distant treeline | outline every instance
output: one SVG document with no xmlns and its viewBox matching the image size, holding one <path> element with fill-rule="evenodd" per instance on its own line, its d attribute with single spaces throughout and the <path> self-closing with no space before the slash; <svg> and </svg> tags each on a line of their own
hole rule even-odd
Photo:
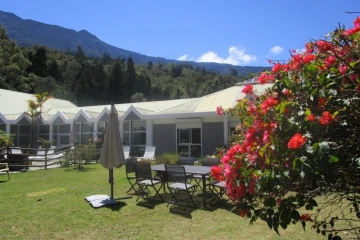
<svg viewBox="0 0 360 240">
<path fill-rule="evenodd" d="M 79 106 L 107 104 L 111 102 L 120 103 L 175 99 L 200 97 L 229 87 L 252 76 L 243 77 L 237 76 L 237 72 L 234 68 L 229 75 L 224 75 L 185 63 L 181 64 L 171 63 L 165 65 L 160 62 L 156 63 L 150 62 L 146 65 L 134 64 L 133 59 L 113 58 L 108 54 L 104 54 L 102 58 L 87 57 L 80 45 L 76 51 L 54 51 L 43 46 L 27 47 L 20 47 L 13 41 L 8 38 L 5 28 L 0 26 L 0 88 L 29 93 L 49 92 L 54 97 L 71 101 Z"/>
</svg>

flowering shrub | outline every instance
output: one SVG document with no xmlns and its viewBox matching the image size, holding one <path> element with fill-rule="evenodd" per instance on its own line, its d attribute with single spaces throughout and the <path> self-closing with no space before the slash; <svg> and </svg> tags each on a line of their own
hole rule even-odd
<svg viewBox="0 0 360 240">
<path fill-rule="evenodd" d="M 360 16 L 354 22 L 354 28 L 348 29 L 338 28 L 325 39 L 306 43 L 304 52 L 293 51 L 289 63 L 274 63 L 271 71 L 264 72 L 256 79 L 260 84 L 273 83 L 272 87 L 263 94 L 250 101 L 246 98 L 239 100 L 237 106 L 232 109 L 217 108 L 217 113 L 238 116 L 241 123 L 238 127 L 239 133 L 230 148 L 222 154 L 221 165 L 212 169 L 212 177 L 220 181 L 225 179 L 228 195 L 236 202 L 240 216 L 248 216 L 252 223 L 259 218 L 267 222 L 270 228 L 278 232 L 279 226 L 285 230 L 290 223 L 301 222 L 305 228 L 307 222 L 311 222 L 318 233 L 334 232 L 343 229 L 359 234 L 359 225 L 360 147 L 360 76 Z M 325 208 L 334 205 L 339 206 L 338 211 L 333 211 L 325 217 L 320 217 Z M 254 95 L 251 85 L 246 85 L 241 92 Z M 328 193 L 320 205 L 315 199 L 325 193 Z M 316 212 L 310 213 L 299 210 L 303 206 L 307 212 L 318 206 Z M 344 228 L 344 222 L 350 224 Z"/>
</svg>

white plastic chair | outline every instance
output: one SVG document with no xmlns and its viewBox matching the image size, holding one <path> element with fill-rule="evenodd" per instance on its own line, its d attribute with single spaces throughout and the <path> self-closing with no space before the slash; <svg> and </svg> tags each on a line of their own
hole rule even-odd
<svg viewBox="0 0 360 240">
<path fill-rule="evenodd" d="M 155 158 L 155 153 L 156 147 L 154 146 L 146 146 L 144 155 L 142 157 L 138 158 L 138 160 L 145 159 L 149 159 L 154 160 Z"/>
<path fill-rule="evenodd" d="M 125 159 L 128 159 L 129 158 L 130 146 L 123 146 L 123 150 Z"/>
</svg>

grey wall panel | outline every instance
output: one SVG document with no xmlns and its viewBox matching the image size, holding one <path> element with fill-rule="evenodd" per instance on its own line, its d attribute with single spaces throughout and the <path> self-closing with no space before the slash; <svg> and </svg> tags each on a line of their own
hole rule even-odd
<svg viewBox="0 0 360 240">
<path fill-rule="evenodd" d="M 216 148 L 224 145 L 224 126 L 223 122 L 212 122 L 208 123 L 202 123 L 202 152 L 203 156 L 212 154 L 215 152 Z"/>
<path fill-rule="evenodd" d="M 75 121 L 78 122 L 88 122 L 84 116 L 80 115 L 79 116 Z"/>
<path fill-rule="evenodd" d="M 98 120 L 101 121 L 108 122 L 109 120 L 109 114 L 105 114 Z"/>
<path fill-rule="evenodd" d="M 31 123 L 24 117 L 16 124 L 27 125 Z"/>
<path fill-rule="evenodd" d="M 130 112 L 126 118 L 124 119 L 127 120 L 139 120 L 140 119 L 134 112 Z"/>
<path fill-rule="evenodd" d="M 0 123 L 5 123 L 1 118 L 0 119 Z"/>
<path fill-rule="evenodd" d="M 64 122 L 61 117 L 58 117 L 54 120 L 53 124 L 63 124 Z"/>
<path fill-rule="evenodd" d="M 166 152 L 173 153 L 177 152 L 176 151 L 176 125 L 174 124 L 154 124 L 153 127 L 153 143 L 156 148 L 155 155 L 158 156 Z"/>
</svg>

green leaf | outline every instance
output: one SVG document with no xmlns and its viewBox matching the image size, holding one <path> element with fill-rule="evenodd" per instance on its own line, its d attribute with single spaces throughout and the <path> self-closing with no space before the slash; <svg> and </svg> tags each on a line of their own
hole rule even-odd
<svg viewBox="0 0 360 240">
<path fill-rule="evenodd" d="M 291 218 L 295 220 L 296 221 L 298 221 L 300 219 L 300 215 L 298 211 L 294 209 L 295 210 L 292 210 L 291 214 Z"/>
<path fill-rule="evenodd" d="M 315 96 L 317 94 L 318 90 L 316 87 L 311 93 L 311 96 Z"/>
<path fill-rule="evenodd" d="M 311 204 L 307 204 L 306 206 L 305 204 L 305 209 L 308 210 L 313 210 L 313 206 Z"/>
<path fill-rule="evenodd" d="M 271 197 L 267 197 L 269 198 L 265 199 L 264 204 L 266 207 L 270 207 L 271 208 L 276 206 L 276 202 L 275 198 Z"/>
<path fill-rule="evenodd" d="M 266 221 L 270 229 L 272 229 L 273 225 L 273 223 L 272 218 L 268 218 L 267 220 L 266 218 Z"/>
<path fill-rule="evenodd" d="M 304 231 L 305 231 L 306 223 L 305 221 L 301 221 L 302 226 Z"/>
<path fill-rule="evenodd" d="M 317 202 L 313 199 L 311 199 L 313 198 L 309 199 L 308 203 L 312 205 L 313 206 L 318 206 Z"/>
<path fill-rule="evenodd" d="M 291 86 L 290 79 L 288 77 L 284 79 L 284 82 L 287 88 L 289 88 Z"/>
<path fill-rule="evenodd" d="M 309 64 L 308 66 L 307 64 L 307 69 L 312 76 L 313 74 L 313 77 L 317 74 L 319 69 L 318 68 L 318 67 L 313 64 Z"/>
<path fill-rule="evenodd" d="M 332 155 L 329 160 L 330 163 L 335 163 L 339 161 L 339 158 L 336 156 Z"/>
</svg>

